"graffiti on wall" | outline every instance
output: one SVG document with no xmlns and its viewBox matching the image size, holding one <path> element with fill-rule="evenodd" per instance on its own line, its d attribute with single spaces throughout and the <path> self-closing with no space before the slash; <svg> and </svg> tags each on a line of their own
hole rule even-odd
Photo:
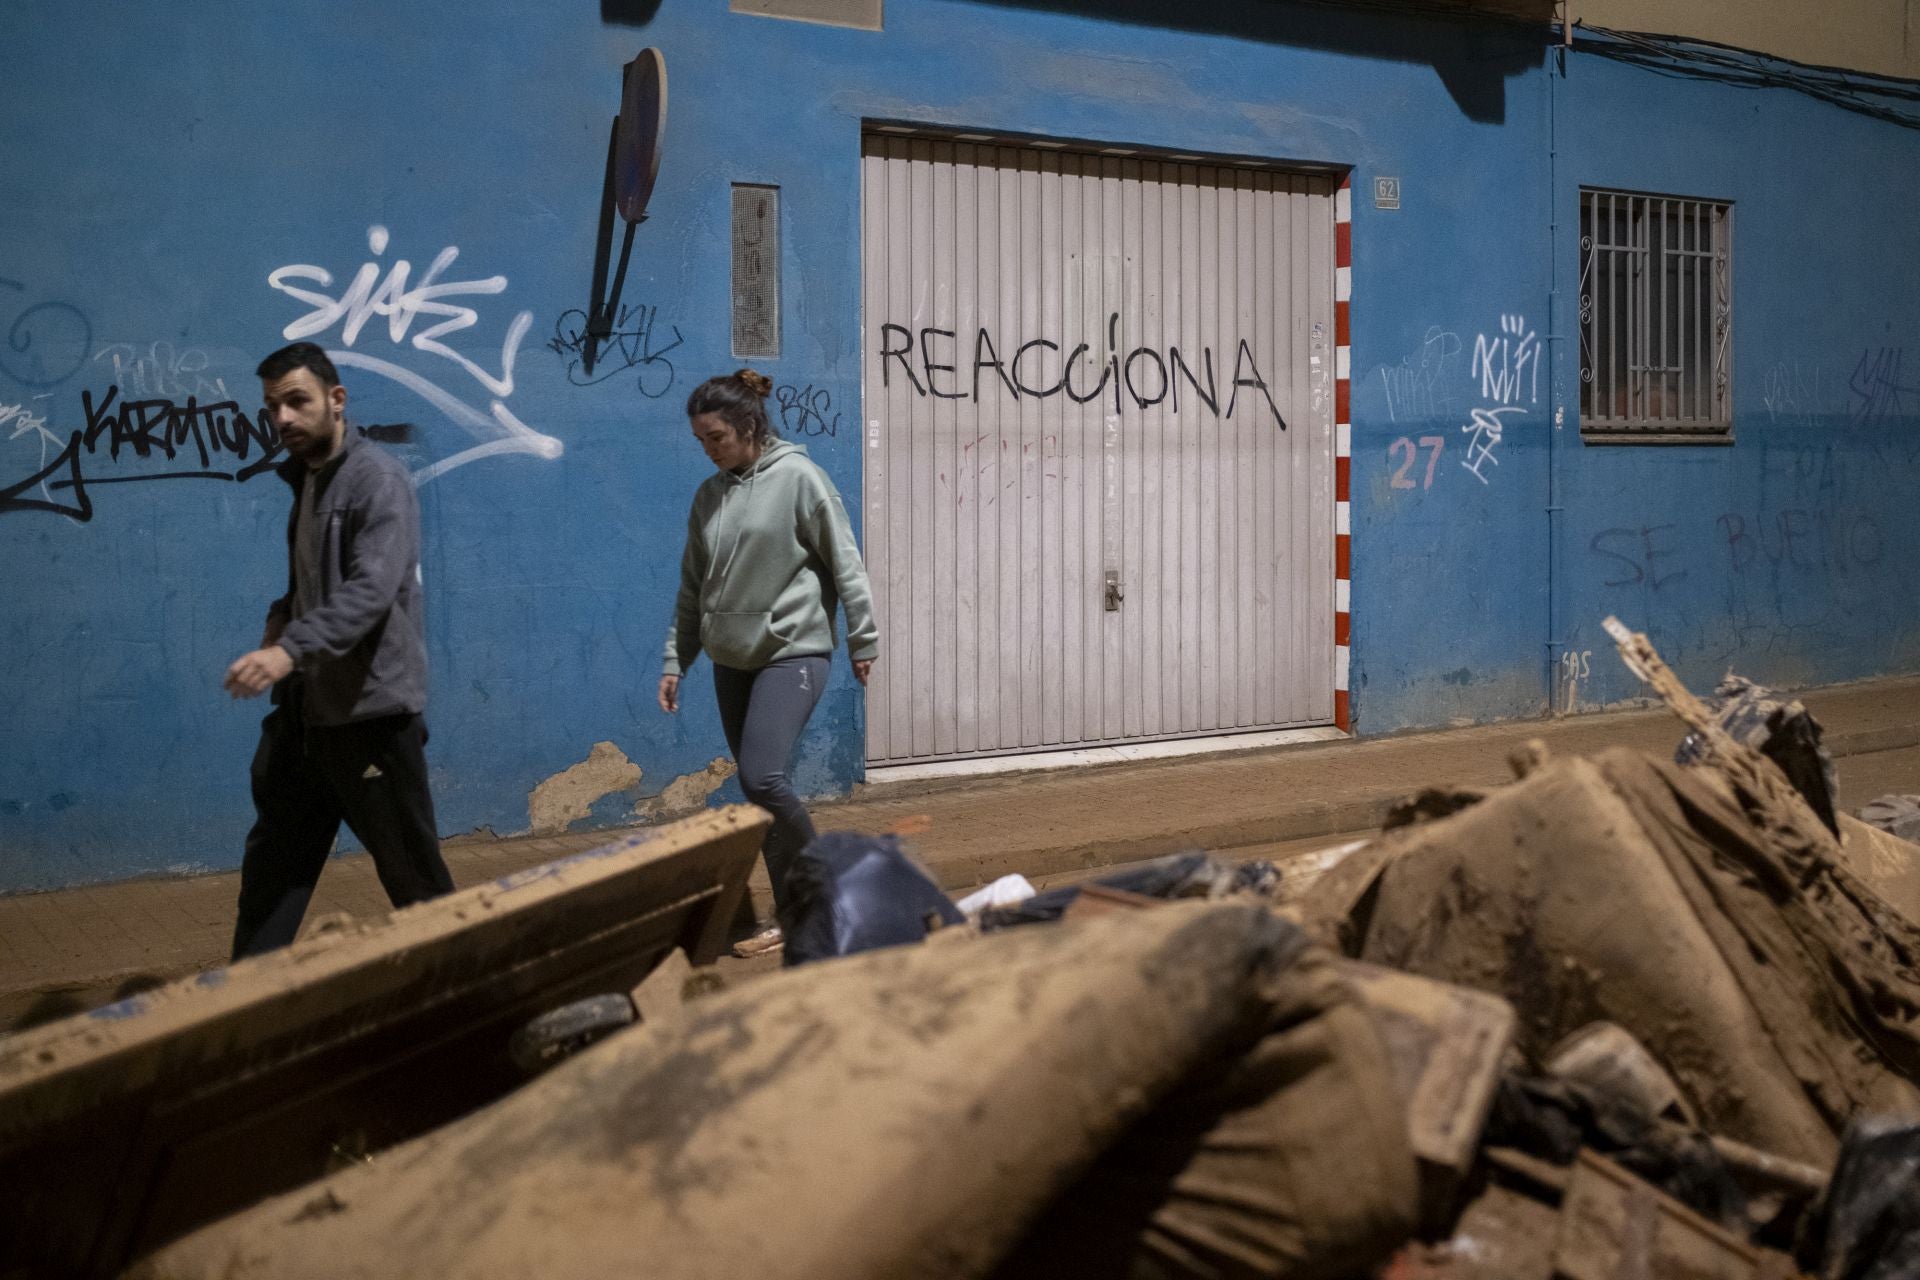
<svg viewBox="0 0 1920 1280">
<path fill-rule="evenodd" d="M 177 349 L 164 339 L 149 343 L 143 348 L 124 342 L 106 345 L 94 354 L 92 363 L 106 370 L 113 386 L 129 398 L 169 398 L 181 401 L 192 399 L 225 401 L 233 398 L 222 377 L 207 377 L 211 361 L 207 351 L 192 347 Z"/>
<path fill-rule="evenodd" d="M 1673 567 L 1670 563 L 1679 553 L 1673 542 L 1677 524 L 1667 523 L 1653 526 L 1607 528 L 1596 533 L 1588 544 L 1593 556 L 1612 562 L 1608 567 L 1609 576 L 1602 582 L 1605 587 L 1641 586 L 1657 591 L 1688 576 L 1688 569 Z"/>
<path fill-rule="evenodd" d="M 481 458 L 518 453 L 551 460 L 563 454 L 564 443 L 525 424 L 510 409 L 518 352 L 533 319 L 532 311 L 520 310 L 508 321 L 497 355 L 490 350 L 479 360 L 449 340 L 480 325 L 480 311 L 452 300 L 501 296 L 508 288 L 505 275 L 456 280 L 442 279 L 460 255 L 457 245 L 444 247 L 417 279 L 407 258 L 383 261 L 391 239 L 387 228 L 370 226 L 367 239 L 371 256 L 336 295 L 333 273 L 320 265 L 294 264 L 278 267 L 267 276 L 270 287 L 311 308 L 282 330 L 287 341 L 328 337 L 337 345 L 328 352 L 336 364 L 375 373 L 420 396 L 468 434 L 476 443 L 414 472 L 417 485 Z M 460 395 L 410 366 L 354 348 L 371 322 L 393 347 L 435 358 L 434 373 L 449 371 L 462 377 Z M 475 388 L 484 393 L 485 409 L 469 400 Z"/>
<path fill-rule="evenodd" d="M 1897 347 L 1881 347 L 1864 350 L 1848 383 L 1848 417 L 1855 425 L 1870 425 L 1901 417 L 1911 408 L 1920 408 L 1920 386 L 1904 385 L 1902 372 L 1904 349 Z"/>
<path fill-rule="evenodd" d="M 894 386 L 895 368 L 918 397 L 980 402 L 983 394 L 1014 399 L 1046 399 L 1062 393 L 1081 405 L 1111 394 L 1115 415 L 1122 414 L 1126 400 L 1139 410 L 1167 403 L 1170 413 L 1181 413 L 1183 384 L 1190 413 L 1202 407 L 1217 419 L 1232 419 L 1246 390 L 1250 403 L 1263 403 L 1281 430 L 1287 427 L 1247 339 L 1237 339 L 1229 372 L 1224 346 L 1217 365 L 1211 345 L 1184 352 L 1177 346 L 1124 348 L 1119 335 L 1119 312 L 1109 315 L 1104 348 L 1082 340 L 1070 349 L 1049 337 L 997 341 L 989 327 L 977 327 L 969 359 L 964 341 L 955 330 L 928 326 L 915 330 L 892 321 L 880 324 L 878 331 L 883 388 Z"/>
<path fill-rule="evenodd" d="M 0 319 L 19 303 L 6 325 L 4 341 L 0 341 L 0 372 L 22 386 L 38 389 L 58 386 L 76 373 L 85 362 L 92 343 L 92 325 L 85 314 L 68 302 L 52 299 L 27 302 L 28 286 L 22 281 L 0 278 Z"/>
<path fill-rule="evenodd" d="M 1726 638 L 1722 661 L 1736 654 L 1800 655 L 1827 650 L 1864 637 L 1875 640 L 1885 632 L 1880 612 L 1889 601 L 1882 587 L 1887 541 L 1879 516 L 1865 506 L 1795 496 L 1792 505 L 1774 507 L 1764 501 L 1744 510 L 1724 511 L 1713 518 L 1711 527 L 1725 581 L 1723 620 Z"/>
<path fill-rule="evenodd" d="M 1572 714 L 1578 711 L 1580 688 L 1591 681 L 1593 651 L 1568 649 L 1561 654 L 1556 673 L 1559 688 L 1554 700 L 1555 707 L 1564 714 Z"/>
<path fill-rule="evenodd" d="M 1491 482 L 1483 467 L 1498 464 L 1497 450 L 1504 437 L 1504 417 L 1525 412 L 1538 401 L 1539 345 L 1537 334 L 1528 328 L 1523 315 L 1503 315 L 1497 335 L 1483 334 L 1477 337 L 1470 375 L 1479 379 L 1479 396 L 1486 403 L 1472 408 L 1470 421 L 1460 428 L 1469 438 L 1461 465 L 1484 484 Z"/>
<path fill-rule="evenodd" d="M 1411 438 L 1402 437 L 1393 441 L 1389 448 L 1390 460 L 1399 460 L 1390 478 L 1389 485 L 1393 489 L 1432 488 L 1437 462 L 1445 444 L 1444 436 L 1421 436 L 1417 443 Z M 1427 453 L 1423 476 L 1417 481 L 1414 477 L 1415 465 L 1421 449 Z"/>
<path fill-rule="evenodd" d="M 1761 507 L 1642 526 L 1608 528 L 1595 533 L 1586 544 L 1605 590 L 1635 593 L 1635 608 L 1658 616 L 1692 615 L 1702 628 L 1703 658 L 1723 663 L 1756 656 L 1797 654 L 1840 641 L 1831 601 L 1847 572 L 1878 563 L 1883 550 L 1878 522 L 1870 514 L 1817 511 L 1797 507 L 1774 510 Z M 1662 646 L 1675 661 L 1690 657 L 1685 634 L 1669 634 Z M 1696 570 L 1705 570 L 1712 586 L 1701 583 Z"/>
<path fill-rule="evenodd" d="M 684 343 L 679 327 L 670 323 L 671 342 L 660 331 L 658 306 L 622 304 L 608 334 L 600 337 L 589 332 L 590 318 L 584 309 L 569 309 L 559 317 L 546 347 L 564 361 L 568 381 L 577 386 L 592 386 L 633 371 L 636 390 L 645 398 L 657 399 L 665 396 L 673 387 L 677 371 L 667 355 Z M 595 356 L 590 364 L 586 352 L 592 347 Z"/>
<path fill-rule="evenodd" d="M 1457 398 L 1454 392 L 1463 344 L 1456 333 L 1436 326 L 1428 330 L 1420 345 L 1395 365 L 1383 366 L 1377 371 L 1382 383 L 1389 421 L 1420 423 L 1454 416 Z"/>
<path fill-rule="evenodd" d="M 1879 520 L 1871 511 L 1810 508 L 1796 506 L 1769 511 L 1727 511 L 1715 517 L 1715 524 L 1724 546 L 1728 571 L 1739 576 L 1756 569 L 1789 569 L 1842 576 L 1879 565 L 1885 554 L 1886 538 Z"/>
<path fill-rule="evenodd" d="M 1765 372 L 1762 382 L 1762 402 L 1773 425 L 1813 427 L 1819 425 L 1820 415 L 1838 402 L 1837 392 L 1827 384 L 1823 370 L 1817 366 L 1805 366 L 1796 360 L 1779 362 Z"/>
<path fill-rule="evenodd" d="M 842 414 L 835 410 L 830 390 L 810 384 L 803 386 L 784 384 L 774 388 L 774 401 L 779 430 L 787 437 L 831 437 L 838 435 Z"/>
<path fill-rule="evenodd" d="M 1769 425 L 1812 430 L 1840 426 L 1865 433 L 1865 445 L 1882 466 L 1911 466 L 1920 463 L 1920 433 L 1908 430 L 1920 416 L 1920 375 L 1909 383 L 1904 347 L 1880 345 L 1864 348 L 1849 374 L 1835 377 L 1819 366 L 1795 360 L 1778 361 L 1766 371 L 1760 387 Z"/>
<path fill-rule="evenodd" d="M 1483 484 L 1490 484 L 1489 467 L 1497 467 L 1508 418 L 1528 413 L 1538 404 L 1541 343 L 1522 315 L 1504 314 L 1496 332 L 1478 334 L 1465 376 L 1479 403 L 1468 405 L 1468 420 L 1458 428 L 1467 438 L 1459 465 Z M 1424 421 L 1455 416 L 1460 375 L 1459 358 L 1464 346 L 1454 332 L 1430 327 L 1419 348 L 1397 364 L 1379 369 L 1390 421 Z M 1398 437 L 1389 443 L 1390 489 L 1431 489 L 1446 438 L 1436 435 Z M 1424 474 L 1415 466 L 1425 450 Z"/>
<path fill-rule="evenodd" d="M 1495 408 L 1477 407 L 1471 409 L 1471 421 L 1461 427 L 1461 431 L 1469 436 L 1466 448 L 1467 457 L 1459 464 L 1484 484 L 1491 483 L 1483 468 L 1488 465 L 1498 466 L 1497 450 L 1504 437 L 1503 417 L 1525 411 L 1519 406 Z"/>
<path fill-rule="evenodd" d="M 1847 376 L 1831 377 L 1828 370 L 1796 360 L 1780 361 L 1768 369 L 1762 382 L 1762 400 L 1770 425 L 1813 430 L 1839 426 L 1865 432 L 1865 443 L 1881 466 L 1910 466 L 1920 463 L 1920 433 L 1908 430 L 1920 416 L 1920 378 L 1908 383 L 1904 347 L 1883 345 L 1864 348 Z"/>
<path fill-rule="evenodd" d="M 0 405 L 0 426 L 14 425 L 10 440 L 31 433 L 40 439 L 42 464 L 34 473 L 0 490 L 0 514 L 34 511 L 68 516 L 84 523 L 93 517 L 90 486 L 183 479 L 210 479 L 244 482 L 266 471 L 278 461 L 282 445 L 263 408 L 250 414 L 232 399 L 203 404 L 190 395 L 183 402 L 166 398 L 128 399 L 116 385 L 97 399 L 89 389 L 79 393 L 85 427 L 62 436 L 48 428 L 46 419 L 17 405 Z"/>
<path fill-rule="evenodd" d="M 222 380 L 205 376 L 211 362 L 204 351 L 156 340 L 142 348 L 119 342 L 92 351 L 93 326 L 87 315 L 68 302 L 42 299 L 25 305 L 11 319 L 0 347 L 0 371 L 35 394 L 0 406 L 0 428 L 7 443 L 24 442 L 31 460 L 8 471 L 21 477 L 0 485 L 0 514 L 36 512 L 87 522 L 93 517 L 92 487 L 186 478 L 245 482 L 276 463 L 281 447 L 263 412 L 251 414 L 230 397 Z M 67 405 L 83 425 L 58 420 L 64 391 L 57 390 L 91 364 L 109 371 L 113 382 L 102 395 L 85 388 Z M 26 296 L 23 283 L 0 279 L 0 296 Z"/>
<path fill-rule="evenodd" d="M 0 490 L 0 512 L 13 510 L 54 509 L 54 500 L 48 479 L 57 468 L 50 465 L 50 459 L 55 457 L 68 443 L 49 428 L 46 417 L 22 403 L 0 404 L 0 428 L 10 429 L 5 439 L 10 442 L 29 437 L 37 447 L 37 456 L 32 473 L 23 481 Z M 18 496 L 38 486 L 39 501 L 46 504 L 45 508 L 21 506 Z"/>
<path fill-rule="evenodd" d="M 1499 333 L 1478 335 L 1469 375 L 1480 379 L 1480 398 L 1499 406 L 1537 405 L 1540 344 L 1536 332 L 1528 328 L 1523 315 L 1502 315 Z"/>
<path fill-rule="evenodd" d="M 1741 505 L 1642 526 L 1608 528 L 1595 533 L 1586 544 L 1603 589 L 1636 593 L 1640 607 L 1665 612 L 1706 610 L 1703 657 L 1720 663 L 1759 656 L 1801 656 L 1849 644 L 1872 643 L 1889 633 L 1883 611 L 1890 603 L 1897 615 L 1906 593 L 1888 593 L 1889 578 L 1904 571 L 1893 559 L 1883 503 L 1875 497 L 1887 474 L 1870 453 L 1835 444 L 1826 439 L 1792 438 L 1760 448 L 1756 494 Z M 1774 412 L 1787 412 L 1784 396 L 1776 396 Z M 1677 655 L 1686 656 L 1679 637 L 1673 637 Z"/>
</svg>

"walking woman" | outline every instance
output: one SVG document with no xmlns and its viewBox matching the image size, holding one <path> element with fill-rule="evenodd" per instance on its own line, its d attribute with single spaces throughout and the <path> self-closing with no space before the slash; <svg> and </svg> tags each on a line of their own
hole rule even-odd
<svg viewBox="0 0 1920 1280">
<path fill-rule="evenodd" d="M 868 579 L 840 497 L 832 482 L 801 446 L 775 437 L 764 406 L 772 382 L 750 368 L 704 381 L 688 398 L 687 412 L 693 434 L 718 471 L 697 489 L 689 518 L 680 585 L 657 698 L 664 712 L 677 712 L 681 677 L 704 647 L 711 659 L 721 720 L 745 796 L 774 815 L 763 849 L 777 909 L 786 901 L 786 874 L 793 858 L 816 834 L 788 775 L 790 756 L 827 682 L 836 604 L 845 610 L 848 648 L 854 675 L 864 687 L 879 648 Z M 771 929 L 752 941 L 764 949 L 778 937 Z"/>
</svg>

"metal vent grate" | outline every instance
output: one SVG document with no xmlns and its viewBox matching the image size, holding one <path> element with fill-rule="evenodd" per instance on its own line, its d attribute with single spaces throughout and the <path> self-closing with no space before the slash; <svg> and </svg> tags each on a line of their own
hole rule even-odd
<svg viewBox="0 0 1920 1280">
<path fill-rule="evenodd" d="M 780 282 L 779 189 L 773 186 L 737 184 L 732 187 L 732 354 L 742 358 L 774 358 L 780 355 Z"/>
<path fill-rule="evenodd" d="M 1731 428 L 1731 206 L 1727 203 L 1599 190 L 1581 190 L 1581 432 L 1622 437 L 1725 435 Z"/>
</svg>

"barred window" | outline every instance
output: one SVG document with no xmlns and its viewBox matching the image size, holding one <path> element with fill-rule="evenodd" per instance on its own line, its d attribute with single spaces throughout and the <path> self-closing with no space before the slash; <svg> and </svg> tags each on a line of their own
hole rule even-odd
<svg viewBox="0 0 1920 1280">
<path fill-rule="evenodd" d="M 1731 204 L 1722 202 L 1582 188 L 1580 241 L 1581 427 L 1583 436 L 1605 441 L 1731 439 Z"/>
</svg>

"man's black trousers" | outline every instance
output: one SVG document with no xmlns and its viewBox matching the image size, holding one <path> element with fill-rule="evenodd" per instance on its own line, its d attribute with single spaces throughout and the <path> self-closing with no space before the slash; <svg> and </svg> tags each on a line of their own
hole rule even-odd
<svg viewBox="0 0 1920 1280">
<path fill-rule="evenodd" d="M 404 906 L 452 891 L 453 885 L 440 852 L 423 748 L 428 734 L 418 713 L 381 717 L 338 726 L 305 726 L 297 686 L 263 721 L 260 741 L 250 773 L 257 818 L 246 840 L 233 958 L 256 954 L 292 943 L 343 819 L 371 855 L 382 884 L 394 906 Z"/>
</svg>

